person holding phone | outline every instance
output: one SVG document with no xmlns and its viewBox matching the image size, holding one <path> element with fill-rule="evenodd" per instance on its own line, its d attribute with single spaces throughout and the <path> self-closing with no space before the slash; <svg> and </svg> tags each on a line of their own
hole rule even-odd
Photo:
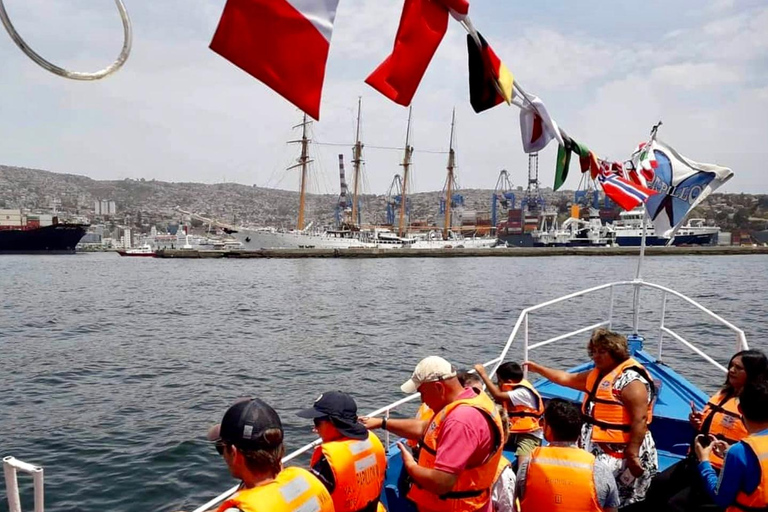
<svg viewBox="0 0 768 512">
<path fill-rule="evenodd" d="M 704 442 L 708 443 L 711 436 L 732 445 L 747 436 L 748 432 L 738 409 L 739 397 L 745 385 L 765 375 L 768 370 L 768 359 L 762 352 L 755 350 L 746 350 L 736 353 L 730 360 L 726 379 L 720 390 L 709 399 L 703 410 L 698 411 L 692 401 L 689 421 L 696 433 L 703 435 Z M 697 462 L 694 457 L 694 447 L 692 443 L 688 458 L 670 467 L 655 477 L 647 494 L 644 505 L 633 508 L 632 512 L 639 510 L 667 510 L 671 512 L 714 509 L 713 504 L 707 493 L 703 492 L 702 483 L 698 475 Z M 723 459 L 718 449 L 710 453 L 710 463 L 715 472 L 719 473 L 723 465 Z"/>
<path fill-rule="evenodd" d="M 729 448 L 725 441 L 701 434 L 697 436 L 694 444 L 696 456 L 699 461 L 698 469 L 705 491 L 717 507 L 725 508 L 727 512 L 734 512 L 748 510 L 768 510 L 768 406 L 768 381 L 763 377 L 745 385 L 740 395 L 738 407 L 742 414 L 749 435 Z M 724 456 L 724 463 L 719 478 L 711 463 L 712 455 L 716 452 Z"/>
</svg>

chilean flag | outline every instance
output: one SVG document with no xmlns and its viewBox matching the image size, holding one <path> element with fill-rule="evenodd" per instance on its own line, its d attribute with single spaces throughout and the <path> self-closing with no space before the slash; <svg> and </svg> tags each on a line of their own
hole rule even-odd
<svg viewBox="0 0 768 512">
<path fill-rule="evenodd" d="M 261 81 L 318 121 L 326 65 L 338 0 L 228 0 L 210 46 L 212 50 Z"/>
<path fill-rule="evenodd" d="M 615 174 L 605 173 L 604 171 L 598 178 L 606 196 L 625 210 L 630 211 L 646 201 L 657 192 L 624 179 Z"/>
</svg>

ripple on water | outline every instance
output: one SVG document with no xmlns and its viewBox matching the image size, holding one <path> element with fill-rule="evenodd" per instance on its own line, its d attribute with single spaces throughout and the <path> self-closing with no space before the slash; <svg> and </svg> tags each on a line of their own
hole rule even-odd
<svg viewBox="0 0 768 512">
<path fill-rule="evenodd" d="M 631 258 L 485 258 L 479 259 L 170 261 L 155 260 L 138 263 L 109 253 L 68 257 L 0 257 L 0 349 L 3 359 L 0 382 L 0 428 L 3 452 L 46 467 L 46 502 L 48 511 L 189 510 L 234 484 L 204 435 L 236 396 L 259 396 L 275 406 L 283 419 L 289 451 L 313 439 L 310 423 L 294 415 L 324 390 L 339 389 L 353 392 L 363 412 L 402 397 L 399 387 L 420 357 L 440 353 L 462 368 L 496 357 L 523 308 L 600 282 L 630 278 L 636 261 Z M 734 321 L 757 348 L 764 347 L 768 329 L 764 320 L 768 286 L 768 257 L 649 257 L 645 270 L 649 280 L 680 290 Z M 688 305 L 669 298 L 670 326 L 726 363 L 734 347 L 734 336 L 717 328 Z M 605 314 L 608 293 L 530 317 L 531 341 L 540 341 L 561 332 L 563 325 L 589 325 Z M 723 375 L 680 344 L 666 343 L 665 360 L 710 392 L 721 381 Z M 545 363 L 565 368 L 585 359 L 584 337 L 540 349 L 534 356 Z M 642 295 L 641 325 L 650 342 L 658 337 L 660 294 Z M 616 294 L 617 329 L 628 329 L 631 295 Z M 31 508 L 29 485 L 23 484 L 25 510 Z M 520 342 L 513 345 L 510 358 L 522 358 Z"/>
</svg>

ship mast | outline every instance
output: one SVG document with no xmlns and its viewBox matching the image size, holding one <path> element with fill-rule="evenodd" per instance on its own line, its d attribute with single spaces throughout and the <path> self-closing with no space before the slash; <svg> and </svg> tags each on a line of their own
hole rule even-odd
<svg viewBox="0 0 768 512">
<path fill-rule="evenodd" d="M 410 146 L 410 137 L 411 121 L 412 107 L 409 107 L 408 123 L 407 127 L 405 148 L 403 161 L 402 165 L 404 169 L 402 183 L 401 203 L 399 219 L 399 236 L 405 236 L 405 219 L 407 200 L 407 185 L 409 177 L 409 170 L 411 163 L 411 158 L 413 151 L 413 147 Z"/>
<path fill-rule="evenodd" d="M 290 142 L 295 143 L 301 143 L 301 154 L 298 160 L 298 163 L 288 168 L 291 169 L 301 167 L 300 188 L 300 197 L 299 210 L 296 230 L 303 231 L 304 227 L 306 192 L 308 165 L 311 161 L 308 150 L 310 140 L 308 137 L 308 128 L 309 122 L 305 113 L 304 115 L 302 125 L 302 139 Z"/>
<path fill-rule="evenodd" d="M 353 147 L 354 182 L 353 189 L 352 216 L 352 223 L 355 225 L 359 225 L 358 199 L 360 178 L 360 171 L 362 160 L 362 151 L 363 145 L 360 139 L 361 97 L 358 97 L 358 107 L 356 131 L 356 141 Z"/>
<path fill-rule="evenodd" d="M 455 109 L 454 107 L 452 115 L 451 131 L 447 169 L 448 172 L 446 185 L 445 208 L 445 222 L 443 234 L 443 238 L 447 240 L 449 236 L 449 232 L 451 227 L 451 207 L 453 190 L 452 187 L 454 183 L 455 155 L 454 147 L 455 119 Z"/>
</svg>

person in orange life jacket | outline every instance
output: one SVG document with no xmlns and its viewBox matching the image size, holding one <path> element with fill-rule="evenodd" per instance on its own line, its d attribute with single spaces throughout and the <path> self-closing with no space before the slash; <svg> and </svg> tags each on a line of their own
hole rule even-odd
<svg viewBox="0 0 768 512">
<path fill-rule="evenodd" d="M 387 462 L 384 448 L 375 434 L 369 432 L 358 420 L 356 403 L 349 394 L 339 391 L 330 391 L 320 395 L 311 408 L 302 410 L 297 413 L 299 417 L 313 419 L 316 431 L 324 443 L 315 449 L 311 462 L 311 470 L 323 483 L 331 494 L 336 512 L 374 512 L 381 506 L 379 499 L 383 485 Z"/>
<path fill-rule="evenodd" d="M 641 364 L 630 357 L 627 340 L 624 336 L 602 328 L 594 331 L 589 341 L 587 350 L 595 365 L 594 369 L 575 374 L 542 366 L 530 361 L 526 363 L 529 369 L 560 385 L 585 392 L 582 408 L 586 420 L 578 445 L 590 452 L 611 468 L 616 479 L 622 507 L 643 500 L 651 481 L 658 468 L 658 459 L 654 441 L 648 426 L 652 417 L 652 407 L 655 391 L 652 378 Z"/>
<path fill-rule="evenodd" d="M 706 491 L 718 507 L 725 508 L 727 512 L 768 510 L 768 406 L 768 387 L 767 376 L 745 385 L 739 398 L 739 407 L 749 433 L 747 437 L 729 447 L 725 441 L 702 435 L 697 436 L 695 446 L 696 456 L 700 462 L 698 468 Z M 710 462 L 712 451 L 725 453 L 724 465 L 718 478 Z"/>
<path fill-rule="evenodd" d="M 405 438 L 422 438 L 422 449 L 418 461 L 399 443 L 405 469 L 413 482 L 408 498 L 415 503 L 419 512 L 491 512 L 491 491 L 502 456 L 501 446 L 503 439 L 501 421 L 493 403 L 485 393 L 477 394 L 475 390 L 462 387 L 451 364 L 441 357 L 433 356 L 424 359 L 417 365 L 410 379 L 400 387 L 404 393 L 419 392 L 423 402 L 436 412 L 432 420 L 360 418 L 368 429 L 383 428 Z"/>
<path fill-rule="evenodd" d="M 693 405 L 689 420 L 697 434 L 711 435 L 732 444 L 746 437 L 748 433 L 738 408 L 738 398 L 745 385 L 763 376 L 768 370 L 768 359 L 762 352 L 754 350 L 746 350 L 733 355 L 728 365 L 728 374 L 722 387 L 708 402 L 703 411 L 696 411 Z M 659 510 L 682 511 L 715 509 L 715 505 L 704 490 L 703 483 L 699 477 L 693 442 L 688 457 L 655 476 L 643 503 L 632 509 L 633 511 L 646 510 L 655 512 Z M 718 474 L 722 467 L 723 459 L 713 452 L 710 459 L 713 468 Z"/>
<path fill-rule="evenodd" d="M 620 501 L 615 479 L 610 468 L 591 454 L 577 447 L 584 418 L 576 405 L 561 399 L 551 399 L 545 410 L 543 424 L 547 446 L 538 448 L 521 459 L 515 492 L 519 505 L 515 512 L 604 511 L 616 511 Z"/>
<path fill-rule="evenodd" d="M 540 420 L 544 411 L 544 404 L 540 395 L 524 377 L 523 371 L 520 365 L 514 362 L 506 362 L 499 366 L 496 372 L 498 385 L 493 382 L 487 374 L 483 365 L 475 365 L 476 371 L 485 384 L 487 391 L 496 402 L 504 406 L 510 418 L 510 434 L 504 450 L 515 452 L 517 459 L 530 452 L 542 443 L 543 431 L 540 425 Z"/>
<path fill-rule="evenodd" d="M 492 488 L 491 499 L 493 512 L 514 512 L 516 475 L 509 460 L 502 455 L 497 472 L 496 480 Z M 506 411 L 503 406 L 497 404 L 497 411 L 500 415 L 502 428 L 504 435 L 504 443 L 509 435 L 509 419 Z"/>
<path fill-rule="evenodd" d="M 213 442 L 227 465 L 232 476 L 242 481 L 239 489 L 218 507 L 217 512 L 285 512 L 310 509 L 322 512 L 334 512 L 333 501 L 328 491 L 317 478 L 308 471 L 297 467 L 283 468 L 281 460 L 285 452 L 283 441 L 284 434 L 281 420 L 272 407 L 257 398 L 238 400 L 227 410 L 220 424 L 214 426 L 208 432 L 208 439 Z"/>
</svg>

